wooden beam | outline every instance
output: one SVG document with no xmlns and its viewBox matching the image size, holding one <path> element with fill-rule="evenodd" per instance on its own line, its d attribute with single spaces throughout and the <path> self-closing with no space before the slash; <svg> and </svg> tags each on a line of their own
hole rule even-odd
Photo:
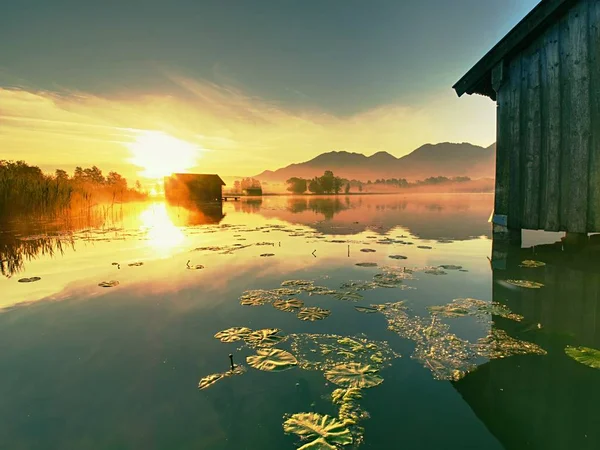
<svg viewBox="0 0 600 450">
<path fill-rule="evenodd" d="M 541 132 L 540 191 L 540 227 L 547 231 L 559 231 L 560 173 L 560 135 L 561 129 L 560 76 L 559 27 L 557 23 L 545 34 L 541 52 Z"/>
<path fill-rule="evenodd" d="M 507 139 L 506 145 L 509 150 L 509 163 L 510 169 L 509 178 L 508 227 L 511 229 L 521 229 L 521 202 L 520 198 L 521 184 L 520 166 L 521 138 L 520 124 L 521 120 L 521 57 L 516 57 L 511 62 L 509 68 L 510 90 L 509 99 L 508 114 L 509 128 L 506 133 Z"/>
<path fill-rule="evenodd" d="M 502 217 L 501 221 L 505 222 L 505 219 L 509 212 L 510 160 L 510 86 L 507 82 L 507 77 L 504 66 L 504 62 L 501 62 L 495 71 L 495 78 L 494 83 L 498 98 L 497 107 L 497 127 L 496 150 L 496 167 L 495 190 L 495 198 L 494 213 L 495 217 Z M 501 226 L 506 226 L 508 223 L 497 223 Z"/>
<path fill-rule="evenodd" d="M 589 1 L 589 53 L 590 61 L 589 65 L 590 69 L 590 102 L 591 108 L 590 112 L 591 128 L 589 179 L 588 216 L 588 231 L 600 231 L 600 0 Z"/>
<path fill-rule="evenodd" d="M 571 122 L 569 142 L 570 152 L 568 169 L 571 175 L 569 190 L 569 195 L 567 223 L 567 231 L 581 233 L 587 232 L 588 193 L 589 187 L 589 156 L 591 131 L 590 108 L 590 97 L 588 39 L 588 18 L 589 14 L 588 2 L 582 2 L 570 11 L 569 16 L 570 31 L 569 36 L 569 44 L 572 54 L 570 69 L 568 76 L 570 80 L 570 114 Z"/>
</svg>

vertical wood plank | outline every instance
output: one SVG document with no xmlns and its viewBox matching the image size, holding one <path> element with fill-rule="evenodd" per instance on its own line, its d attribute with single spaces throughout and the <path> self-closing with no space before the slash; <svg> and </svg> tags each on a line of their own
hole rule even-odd
<svg viewBox="0 0 600 450">
<path fill-rule="evenodd" d="M 522 167 L 522 188 L 523 198 L 522 227 L 528 229 L 537 229 L 539 225 L 540 172 L 541 134 L 540 75 L 540 58 L 539 45 L 537 41 L 530 48 L 526 65 L 523 69 L 523 99 L 522 103 L 524 116 L 523 124 Z"/>
<path fill-rule="evenodd" d="M 588 231 L 600 231 L 600 0 L 591 0 L 589 3 L 589 43 L 590 79 L 591 131 L 589 176 L 588 219 Z"/>
<path fill-rule="evenodd" d="M 521 102 L 521 55 L 517 55 L 510 63 L 509 72 L 509 83 L 510 87 L 509 102 L 509 121 L 510 125 L 506 135 L 510 137 L 509 149 L 510 147 L 509 160 L 510 169 L 509 182 L 509 203 L 508 226 L 511 229 L 521 229 L 521 217 L 520 154 L 520 130 L 521 112 L 520 108 Z"/>
<path fill-rule="evenodd" d="M 569 73 L 570 81 L 570 104 L 571 122 L 569 142 L 570 154 L 568 169 L 571 175 L 569 190 L 567 225 L 567 231 L 582 233 L 587 232 L 587 221 L 589 178 L 589 152 L 591 131 L 590 108 L 590 98 L 588 40 L 588 2 L 581 2 L 569 11 L 568 19 L 570 23 L 569 43 L 572 53 L 571 64 Z"/>
<path fill-rule="evenodd" d="M 497 118 L 496 171 L 495 206 L 494 210 L 496 215 L 509 215 L 509 197 L 510 175 L 509 162 L 510 164 L 510 119 L 509 115 L 510 111 L 510 87 L 509 83 L 505 81 L 498 90 L 497 95 Z"/>
<path fill-rule="evenodd" d="M 559 42 L 560 64 L 560 110 L 561 114 L 560 153 L 560 191 L 559 228 L 562 232 L 567 230 L 567 220 L 569 212 L 570 190 L 569 188 L 571 177 L 569 169 L 570 161 L 569 163 L 571 147 L 570 145 L 571 107 L 570 72 L 572 68 L 572 60 L 570 48 L 570 23 L 567 17 L 563 17 L 559 23 Z"/>
<path fill-rule="evenodd" d="M 540 59 L 541 71 L 540 75 L 541 99 L 541 132 L 540 191 L 540 227 L 548 231 L 559 231 L 560 175 L 560 130 L 561 124 L 560 83 L 559 26 L 554 24 L 544 35 Z"/>
</svg>

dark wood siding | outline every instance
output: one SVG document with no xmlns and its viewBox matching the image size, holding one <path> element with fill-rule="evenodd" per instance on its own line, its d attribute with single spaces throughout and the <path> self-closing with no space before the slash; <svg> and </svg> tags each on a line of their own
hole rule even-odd
<svg viewBox="0 0 600 450">
<path fill-rule="evenodd" d="M 600 0 L 583 0 L 578 2 L 528 47 L 504 63 L 506 68 L 506 75 L 497 93 L 498 105 L 498 147 L 497 214 L 508 214 L 509 228 L 545 229 L 551 231 L 589 232 L 600 231 Z"/>
</svg>

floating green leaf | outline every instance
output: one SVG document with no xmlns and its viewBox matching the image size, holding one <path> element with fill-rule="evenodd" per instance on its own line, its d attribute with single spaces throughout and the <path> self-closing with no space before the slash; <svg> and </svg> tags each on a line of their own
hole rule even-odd
<svg viewBox="0 0 600 450">
<path fill-rule="evenodd" d="M 530 260 L 525 260 L 521 262 L 520 267 L 531 268 L 537 268 L 542 267 L 546 265 L 546 263 L 540 261 Z"/>
<path fill-rule="evenodd" d="M 354 362 L 339 365 L 325 372 L 325 376 L 329 381 L 341 386 L 351 388 L 361 388 L 359 389 L 370 388 L 378 385 L 383 382 L 383 378 L 378 374 L 378 370 L 368 365 L 364 365 Z"/>
<path fill-rule="evenodd" d="M 313 321 L 322 320 L 328 317 L 332 313 L 328 310 L 317 307 L 305 307 L 298 312 L 297 316 L 300 320 L 307 321 Z"/>
<path fill-rule="evenodd" d="M 281 330 L 277 329 L 262 329 L 254 331 L 247 336 L 245 340 L 248 345 L 252 347 L 271 347 L 284 340 L 285 336 L 281 334 Z"/>
<path fill-rule="evenodd" d="M 260 257 L 271 257 L 276 255 L 273 253 L 263 253 L 265 254 L 260 254 Z"/>
<path fill-rule="evenodd" d="M 249 336 L 252 331 L 250 328 L 244 327 L 234 327 L 219 332 L 214 335 L 214 337 L 222 342 L 229 343 L 244 340 Z"/>
<path fill-rule="evenodd" d="M 105 281 L 98 284 L 98 286 L 106 288 L 114 287 L 118 285 L 119 285 L 119 281 L 113 280 L 109 281 Z"/>
<path fill-rule="evenodd" d="M 362 252 L 365 253 L 375 253 L 376 251 L 375 249 L 365 248 L 359 250 Z"/>
<path fill-rule="evenodd" d="M 600 350 L 595 349 L 586 347 L 577 347 L 567 346 L 565 349 L 565 353 L 570 357 L 576 361 L 580 363 L 595 369 L 600 369 Z"/>
<path fill-rule="evenodd" d="M 456 265 L 441 265 L 439 266 L 441 269 L 450 270 L 458 270 L 462 269 L 462 266 Z"/>
<path fill-rule="evenodd" d="M 137 267 L 142 266 L 145 264 L 142 262 L 136 262 L 132 263 L 129 263 L 128 266 L 133 267 Z"/>
<path fill-rule="evenodd" d="M 377 267 L 377 263 L 369 262 L 363 262 L 361 263 L 357 263 L 354 265 L 361 267 Z"/>
<path fill-rule="evenodd" d="M 544 284 L 537 282 L 525 280 L 505 280 L 506 282 L 512 285 L 523 288 L 534 289 L 538 289 L 544 286 Z"/>
<path fill-rule="evenodd" d="M 295 299 L 290 299 L 288 300 L 277 300 L 273 302 L 273 307 L 279 310 L 287 312 L 295 312 L 304 306 L 304 304 L 301 300 Z"/>
<path fill-rule="evenodd" d="M 283 424 L 283 429 L 286 434 L 293 433 L 297 435 L 304 441 L 309 441 L 304 445 L 298 450 L 336 450 L 336 445 L 347 445 L 353 442 L 352 434 L 345 424 L 332 417 L 315 413 L 298 413 L 287 418 Z"/>
<path fill-rule="evenodd" d="M 431 275 L 445 275 L 448 273 L 438 267 L 432 267 L 424 270 L 424 273 Z"/>
<path fill-rule="evenodd" d="M 20 283 L 27 283 L 36 282 L 42 279 L 39 277 L 30 277 L 28 278 L 22 278 L 17 281 Z"/>
<path fill-rule="evenodd" d="M 297 359 L 290 353 L 283 350 L 272 348 L 258 349 L 256 355 L 251 355 L 246 358 L 248 364 L 253 368 L 264 371 L 282 371 L 290 369 L 296 366 L 298 363 Z"/>
<path fill-rule="evenodd" d="M 401 255 L 389 255 L 389 258 L 397 260 L 404 260 L 409 259 L 405 256 Z"/>
<path fill-rule="evenodd" d="M 333 391 L 332 396 L 332 402 L 337 405 L 341 405 L 342 403 L 356 401 L 362 399 L 362 394 L 361 389 L 357 388 L 338 388 Z"/>
<path fill-rule="evenodd" d="M 430 246 L 420 245 L 422 246 L 417 246 L 417 248 L 422 249 L 432 249 L 432 247 Z"/>
</svg>

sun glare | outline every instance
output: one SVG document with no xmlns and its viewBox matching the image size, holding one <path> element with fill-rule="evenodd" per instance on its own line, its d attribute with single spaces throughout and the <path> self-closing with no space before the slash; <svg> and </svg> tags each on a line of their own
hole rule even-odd
<svg viewBox="0 0 600 450">
<path fill-rule="evenodd" d="M 127 145 L 132 155 L 130 162 L 144 170 L 139 175 L 151 179 L 159 179 L 170 174 L 180 172 L 185 172 L 196 164 L 202 150 L 200 147 L 182 140 L 178 139 L 160 131 L 144 131 L 137 136 L 134 142 Z"/>
</svg>

